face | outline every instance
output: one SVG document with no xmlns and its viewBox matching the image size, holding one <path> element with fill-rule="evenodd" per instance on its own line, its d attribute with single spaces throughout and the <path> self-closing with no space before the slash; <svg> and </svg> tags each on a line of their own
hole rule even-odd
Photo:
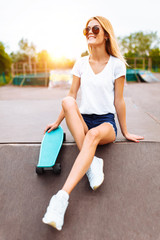
<svg viewBox="0 0 160 240">
<path fill-rule="evenodd" d="M 96 20 L 91 20 L 88 24 L 89 30 L 87 35 L 86 33 L 86 36 L 87 42 L 90 47 L 97 46 L 104 45 L 106 40 L 105 41 L 105 37 L 106 39 L 104 31 L 102 27 L 98 21 Z M 92 29 L 94 26 L 98 28 L 99 28 L 99 32 L 98 34 L 94 33 L 93 34 L 94 30 L 94 28 L 92 32 Z M 96 28 L 95 29 L 96 31 Z"/>
</svg>

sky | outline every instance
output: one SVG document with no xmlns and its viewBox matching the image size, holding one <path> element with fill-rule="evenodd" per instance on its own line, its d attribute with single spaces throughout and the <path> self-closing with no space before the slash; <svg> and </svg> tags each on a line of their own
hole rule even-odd
<svg viewBox="0 0 160 240">
<path fill-rule="evenodd" d="M 103 16 L 109 19 L 114 29 L 116 36 L 125 36 L 138 31 L 148 32 L 153 31 L 157 31 L 159 37 L 160 35 L 160 0 L 116 0 L 61 0 L 0 0 L 0 41 L 4 43 L 7 52 L 9 53 L 18 51 L 19 48 L 18 43 L 22 38 L 27 39 L 29 43 L 33 43 L 36 47 L 36 51 L 47 50 L 53 58 L 67 57 L 73 59 L 80 57 L 81 53 L 87 50 L 87 46 L 85 38 L 83 35 L 83 29 L 88 19 L 94 16 Z"/>
</svg>

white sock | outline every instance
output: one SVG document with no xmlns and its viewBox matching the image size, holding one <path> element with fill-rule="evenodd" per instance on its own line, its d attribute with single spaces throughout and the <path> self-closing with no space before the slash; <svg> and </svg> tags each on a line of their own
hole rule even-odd
<svg viewBox="0 0 160 240">
<path fill-rule="evenodd" d="M 66 191 L 62 190 L 61 190 L 57 192 L 57 195 L 61 198 L 62 198 L 67 201 L 69 200 L 69 195 Z"/>
</svg>

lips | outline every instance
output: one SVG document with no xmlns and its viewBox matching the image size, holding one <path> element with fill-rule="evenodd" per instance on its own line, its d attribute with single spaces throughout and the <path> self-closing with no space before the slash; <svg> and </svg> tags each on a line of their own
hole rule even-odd
<svg viewBox="0 0 160 240">
<path fill-rule="evenodd" d="M 89 34 L 88 39 L 94 38 L 95 40 L 95 36 L 94 35 L 90 35 Z"/>
</svg>

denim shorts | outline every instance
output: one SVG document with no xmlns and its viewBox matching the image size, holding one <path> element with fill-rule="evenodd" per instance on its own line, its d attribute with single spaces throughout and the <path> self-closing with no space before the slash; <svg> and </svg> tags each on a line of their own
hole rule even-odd
<svg viewBox="0 0 160 240">
<path fill-rule="evenodd" d="M 82 116 L 89 129 L 99 126 L 101 124 L 106 122 L 111 124 L 113 127 L 115 131 L 117 137 L 117 129 L 115 121 L 115 117 L 114 114 L 110 113 L 107 114 L 100 115 L 94 114 L 82 114 Z"/>
</svg>

